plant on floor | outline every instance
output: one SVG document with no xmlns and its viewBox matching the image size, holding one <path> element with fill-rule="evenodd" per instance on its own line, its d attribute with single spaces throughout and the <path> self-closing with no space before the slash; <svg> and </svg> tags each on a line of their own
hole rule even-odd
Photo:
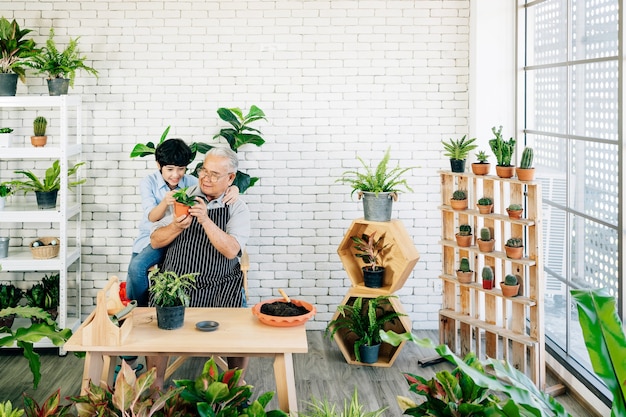
<svg viewBox="0 0 626 417">
<path fill-rule="evenodd" d="M 382 192 L 397 193 L 402 189 L 413 192 L 412 188 L 408 185 L 407 180 L 400 178 L 413 167 L 401 168 L 399 164 L 392 168 L 388 167 L 390 156 L 390 148 L 388 148 L 383 157 L 378 164 L 375 169 L 370 165 L 366 164 L 363 158 L 356 156 L 365 171 L 353 170 L 345 171 L 342 176 L 335 181 L 350 185 L 352 189 L 351 195 L 357 192 L 371 192 L 377 194 Z"/>
<path fill-rule="evenodd" d="M 591 363 L 594 371 L 610 390 L 613 397 L 611 416 L 626 416 L 626 363 L 624 359 L 624 346 L 626 346 L 626 338 L 623 325 L 617 312 L 615 297 L 610 295 L 605 289 L 593 289 L 586 288 L 570 290 L 572 297 L 577 305 L 578 317 Z"/>
<path fill-rule="evenodd" d="M 289 415 L 279 410 L 264 411 L 273 396 L 274 392 L 266 392 L 253 401 L 251 401 L 253 386 L 239 384 L 243 370 L 239 369 L 229 369 L 221 373 L 212 357 L 204 365 L 202 373 L 194 380 L 183 379 L 174 381 L 175 386 L 182 390 L 180 394 L 183 399 L 194 406 L 200 416 L 230 417 L 229 416 L 286 417 Z"/>
<path fill-rule="evenodd" d="M 350 400 L 344 399 L 343 408 L 341 409 L 337 409 L 338 405 L 330 403 L 327 398 L 322 399 L 318 399 L 312 396 L 310 401 L 305 403 L 305 410 L 298 412 L 298 417 L 380 417 L 389 407 L 383 407 L 371 412 L 363 411 L 364 407 L 360 402 L 358 396 L 357 387 L 355 386 L 353 394 Z"/>
<path fill-rule="evenodd" d="M 24 409 L 14 408 L 10 400 L 7 400 L 3 402 L 0 402 L 0 417 L 21 417 L 24 413 Z"/>
<path fill-rule="evenodd" d="M 381 340 L 396 346 L 405 341 L 412 341 L 422 347 L 433 349 L 442 357 L 457 367 L 452 372 L 446 371 L 439 372 L 432 379 L 427 380 L 417 375 L 406 373 L 405 377 L 410 387 L 410 391 L 426 398 L 419 404 L 404 396 L 398 396 L 398 402 L 405 415 L 418 416 L 521 416 L 562 417 L 569 416 L 562 405 L 549 395 L 539 390 L 529 378 L 505 361 L 489 359 L 484 363 L 480 363 L 471 352 L 464 361 L 454 354 L 445 344 L 436 346 L 430 339 L 418 339 L 410 332 L 399 334 L 392 331 L 381 332 Z M 490 368 L 490 373 L 485 372 L 486 367 Z"/>
<path fill-rule="evenodd" d="M 28 319 L 36 319 L 37 323 L 32 323 L 27 327 L 22 327 L 15 329 L 4 329 L 3 334 L 0 338 L 0 347 L 5 346 L 16 346 L 22 349 L 24 357 L 28 360 L 29 366 L 33 376 L 33 388 L 36 389 L 41 378 L 41 374 L 40 370 L 41 366 L 39 354 L 34 351 L 34 343 L 46 338 L 56 346 L 61 346 L 68 340 L 72 333 L 70 329 L 59 329 L 56 322 L 52 320 L 49 314 L 42 309 L 33 307 L 17 306 L 19 307 L 6 308 L 0 310 L 0 317 L 4 317 L 12 315 Z"/>
<path fill-rule="evenodd" d="M 61 403 L 60 389 L 58 389 L 53 393 L 40 405 L 30 396 L 24 395 L 24 413 L 25 417 L 56 417 L 73 416 L 71 410 L 72 404 L 70 403 L 62 405 Z"/>
<path fill-rule="evenodd" d="M 14 20 L 10 22 L 4 17 L 0 17 L 0 73 L 8 74 L 12 73 L 17 74 L 21 81 L 25 83 L 25 68 L 26 64 L 38 51 L 34 40 L 23 38 L 33 30 L 27 29 L 20 29 L 18 23 Z"/>
<path fill-rule="evenodd" d="M 358 258 L 361 258 L 364 262 L 369 270 L 375 271 L 382 268 L 381 259 L 385 250 L 389 248 L 390 244 L 383 245 L 385 234 L 383 233 L 379 239 L 376 239 L 376 232 L 375 231 L 368 235 L 363 233 L 361 237 L 357 236 L 350 236 L 354 244 L 354 248 L 359 252 L 354 255 Z"/>
<path fill-rule="evenodd" d="M 515 147 L 515 141 L 512 137 L 507 141 L 504 140 L 502 136 L 502 127 L 501 125 L 497 131 L 496 127 L 492 127 L 492 131 L 496 138 L 490 140 L 489 144 L 495 156 L 497 161 L 497 165 L 503 167 L 511 167 L 511 160 Z"/>
<path fill-rule="evenodd" d="M 71 39 L 65 49 L 61 50 L 57 45 L 54 39 L 54 29 L 50 28 L 49 37 L 46 42 L 46 46 L 41 49 L 39 53 L 35 54 L 27 64 L 31 68 L 35 69 L 37 74 L 46 74 L 48 79 L 61 78 L 69 79 L 69 86 L 73 88 L 76 71 L 83 70 L 97 77 L 98 73 L 94 68 L 90 67 L 85 64 L 86 56 L 81 56 L 78 47 L 78 42 L 79 38 Z"/>
<path fill-rule="evenodd" d="M 60 175 L 60 160 L 54 161 L 52 166 L 47 169 L 44 176 L 40 178 L 31 171 L 19 170 L 14 173 L 23 175 L 28 178 L 25 180 L 15 180 L 7 182 L 17 188 L 16 191 L 23 191 L 25 194 L 29 192 L 44 191 L 42 192 L 59 190 L 61 182 Z M 80 162 L 68 168 L 68 177 L 74 175 L 77 171 L 79 167 L 85 164 L 85 162 Z M 77 181 L 68 181 L 68 187 L 71 188 L 77 185 L 82 184 L 87 180 L 82 179 Z"/>
<path fill-rule="evenodd" d="M 367 299 L 364 301 L 362 297 L 355 298 L 353 304 L 345 304 L 337 306 L 338 317 L 329 322 L 325 330 L 325 336 L 332 337 L 339 331 L 345 331 L 353 334 L 356 338 L 354 345 L 354 353 L 357 361 L 361 362 L 360 346 L 372 346 L 381 343 L 380 336 L 380 331 L 384 329 L 387 324 L 394 323 L 400 316 L 406 316 L 406 314 L 399 313 L 388 307 L 391 306 L 390 298 L 398 298 L 395 296 L 383 295 L 375 298 Z"/>
<path fill-rule="evenodd" d="M 228 143 L 231 149 L 236 152 L 242 145 L 252 144 L 258 147 L 262 146 L 265 142 L 261 135 L 261 131 L 249 125 L 260 120 L 267 120 L 264 113 L 259 107 L 252 105 L 249 111 L 245 116 L 242 110 L 238 108 L 219 108 L 217 111 L 219 118 L 233 127 L 222 128 L 219 133 L 214 136 L 214 139 L 224 138 Z M 159 142 L 156 146 L 152 141 L 145 144 L 136 144 L 131 152 L 130 157 L 142 157 L 154 154 L 157 146 L 166 139 L 170 129 L 169 125 L 162 134 Z M 238 171 L 233 184 L 237 186 L 242 194 L 249 188 L 255 185 L 259 178 L 250 176 L 242 171 Z M 193 161 L 198 153 L 205 154 L 215 146 L 200 142 L 195 142 L 190 145 L 193 154 L 192 159 Z M 203 162 L 199 162 L 191 174 L 197 177 Z"/>
</svg>

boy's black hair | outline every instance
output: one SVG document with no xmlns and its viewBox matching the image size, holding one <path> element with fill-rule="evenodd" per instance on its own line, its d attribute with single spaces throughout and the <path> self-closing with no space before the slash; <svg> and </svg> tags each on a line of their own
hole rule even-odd
<svg viewBox="0 0 626 417">
<path fill-rule="evenodd" d="M 176 138 L 171 138 L 164 141 L 156 147 L 155 156 L 156 160 L 160 165 L 162 167 L 168 165 L 172 165 L 180 167 L 187 167 L 192 161 L 192 150 L 182 139 Z"/>
</svg>

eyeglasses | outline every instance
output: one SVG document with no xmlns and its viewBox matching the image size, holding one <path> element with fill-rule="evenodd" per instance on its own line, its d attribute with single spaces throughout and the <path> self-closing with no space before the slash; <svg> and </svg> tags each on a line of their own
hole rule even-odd
<svg viewBox="0 0 626 417">
<path fill-rule="evenodd" d="M 207 171 L 204 167 L 200 169 L 199 168 L 198 174 L 199 178 L 206 177 L 208 177 L 211 182 L 215 183 L 222 179 L 222 178 L 226 177 L 232 173 L 228 173 L 221 175 L 217 173 Z"/>
</svg>

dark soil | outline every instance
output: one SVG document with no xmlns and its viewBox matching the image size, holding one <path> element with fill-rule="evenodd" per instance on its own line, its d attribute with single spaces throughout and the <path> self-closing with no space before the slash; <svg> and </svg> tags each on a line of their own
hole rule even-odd
<svg viewBox="0 0 626 417">
<path fill-rule="evenodd" d="M 309 313 L 309 310 L 302 306 L 298 306 L 291 302 L 287 303 L 285 302 L 275 301 L 277 302 L 268 303 L 261 305 L 260 312 L 267 315 L 284 317 L 289 316 L 298 316 L 303 315 Z"/>
</svg>

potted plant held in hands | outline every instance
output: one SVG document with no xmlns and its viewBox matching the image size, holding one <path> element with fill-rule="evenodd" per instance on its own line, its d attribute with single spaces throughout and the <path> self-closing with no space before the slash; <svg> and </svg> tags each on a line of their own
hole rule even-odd
<svg viewBox="0 0 626 417">
<path fill-rule="evenodd" d="M 451 171 L 461 173 L 465 172 L 465 163 L 470 151 L 475 150 L 478 146 L 474 144 L 475 138 L 468 139 L 466 134 L 462 138 L 457 140 L 451 139 L 447 142 L 442 141 L 445 151 L 444 156 L 449 157 L 450 159 Z"/>
<path fill-rule="evenodd" d="M 401 188 L 412 191 L 405 179 L 401 179 L 401 176 L 413 168 L 402 168 L 398 165 L 393 168 L 388 168 L 390 156 L 390 149 L 388 148 L 384 156 L 375 169 L 368 165 L 360 157 L 356 157 L 364 167 L 364 172 L 360 172 L 356 170 L 345 171 L 337 182 L 347 183 L 352 187 L 352 191 L 351 195 L 357 192 L 359 199 L 363 198 L 364 216 L 365 220 L 374 221 L 390 221 L 393 201 L 397 201 L 397 195 Z"/>
<path fill-rule="evenodd" d="M 496 174 L 501 178 L 511 178 L 514 174 L 514 167 L 511 163 L 511 160 L 515 146 L 515 141 L 512 137 L 507 141 L 504 140 L 502 136 L 502 127 L 501 125 L 497 131 L 495 127 L 492 127 L 492 131 L 496 138 L 490 140 L 489 144 L 496 157 L 497 162 L 496 169 Z"/>
<path fill-rule="evenodd" d="M 77 70 L 83 70 L 97 77 L 98 73 L 94 68 L 87 66 L 84 62 L 87 58 L 80 55 L 78 48 L 78 38 L 74 39 L 70 38 L 67 47 L 62 50 L 57 46 L 54 37 L 54 29 L 51 27 L 46 46 L 36 53 L 26 65 L 36 70 L 37 74 L 46 74 L 50 96 L 56 96 L 63 95 L 68 93 L 68 87 L 73 87 L 76 73 Z"/>
<path fill-rule="evenodd" d="M 351 240 L 355 243 L 354 248 L 359 252 L 354 255 L 362 260 L 366 265 L 362 267 L 364 283 L 365 286 L 371 288 L 378 288 L 383 287 L 385 268 L 380 265 L 379 258 L 383 258 L 383 253 L 390 245 L 383 245 L 385 234 L 381 235 L 379 239 L 376 239 L 376 232 L 372 232 L 370 235 L 364 234 L 361 237 L 357 236 L 351 236 Z"/>
<path fill-rule="evenodd" d="M 377 361 L 381 342 L 380 331 L 385 329 L 405 314 L 394 311 L 390 299 L 397 296 L 383 295 L 365 300 L 361 297 L 355 298 L 352 304 L 338 305 L 336 317 L 327 324 L 325 336 L 333 337 L 338 331 L 342 337 L 354 339 L 354 354 L 357 361 L 370 364 Z"/>
<path fill-rule="evenodd" d="M 13 171 L 17 174 L 22 174 L 28 178 L 24 180 L 15 180 L 8 182 L 15 187 L 16 191 L 23 191 L 25 194 L 29 192 L 35 192 L 39 209 L 54 209 L 56 205 L 58 191 L 60 188 L 60 176 L 61 170 L 60 165 L 60 161 L 56 159 L 51 167 L 46 170 L 43 178 L 41 179 L 31 171 L 25 171 L 23 170 Z M 77 171 L 79 167 L 86 163 L 80 162 L 68 168 L 68 177 L 74 175 Z M 68 187 L 70 188 L 85 182 L 85 178 L 75 181 L 68 181 Z"/>
<path fill-rule="evenodd" d="M 157 320 L 157 324 L 159 328 L 167 330 L 177 329 L 183 326 L 185 307 L 189 305 L 190 297 L 187 291 L 195 288 L 195 278 L 199 273 L 192 273 L 179 275 L 172 271 L 160 271 L 157 267 L 150 272 L 149 277 L 151 283 L 149 290 L 151 297 L 151 302 L 156 306 Z"/>
<path fill-rule="evenodd" d="M 196 204 L 195 197 L 188 195 L 187 192 L 188 187 L 185 187 L 178 190 L 172 195 L 175 199 L 174 208 L 174 213 L 175 217 L 179 217 L 183 215 L 189 215 L 189 208 Z"/>
</svg>

